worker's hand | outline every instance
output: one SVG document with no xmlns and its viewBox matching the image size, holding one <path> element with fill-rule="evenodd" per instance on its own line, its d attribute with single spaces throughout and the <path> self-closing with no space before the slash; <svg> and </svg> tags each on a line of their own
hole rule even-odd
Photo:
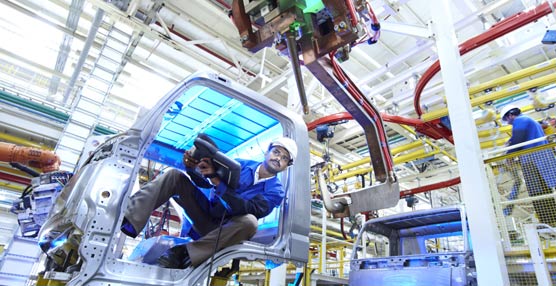
<svg viewBox="0 0 556 286">
<path fill-rule="evenodd" d="M 199 161 L 195 160 L 191 155 L 191 151 L 188 150 L 184 152 L 182 160 L 183 160 L 184 165 L 188 168 L 196 168 L 199 163 Z"/>
<path fill-rule="evenodd" d="M 202 158 L 197 166 L 200 173 L 211 181 L 213 185 L 217 186 L 220 182 L 220 178 L 216 175 L 216 170 L 210 158 Z"/>
</svg>

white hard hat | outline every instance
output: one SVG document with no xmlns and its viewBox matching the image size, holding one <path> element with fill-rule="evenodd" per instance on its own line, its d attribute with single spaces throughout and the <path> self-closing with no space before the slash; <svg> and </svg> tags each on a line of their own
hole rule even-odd
<svg viewBox="0 0 556 286">
<path fill-rule="evenodd" d="M 279 138 L 274 140 L 270 143 L 269 148 L 269 149 L 273 147 L 274 146 L 278 146 L 282 147 L 287 150 L 293 163 L 297 157 L 297 153 L 298 149 L 295 141 L 287 137 L 281 137 Z"/>
<path fill-rule="evenodd" d="M 506 105 L 501 109 L 500 114 L 502 120 L 505 121 L 504 119 L 508 112 L 510 112 L 512 110 L 517 109 L 519 111 L 518 114 L 522 112 L 521 111 L 519 107 L 513 104 L 509 104 L 507 105 Z"/>
</svg>

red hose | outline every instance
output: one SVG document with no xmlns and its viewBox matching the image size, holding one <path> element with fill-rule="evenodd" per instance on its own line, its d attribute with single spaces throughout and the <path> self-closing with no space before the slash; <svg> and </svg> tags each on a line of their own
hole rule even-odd
<svg viewBox="0 0 556 286">
<path fill-rule="evenodd" d="M 346 88 L 352 97 L 358 102 L 359 102 L 364 109 L 373 119 L 375 121 L 380 141 L 382 144 L 381 150 L 385 158 L 389 172 L 393 170 L 393 162 L 389 151 L 384 129 L 382 123 L 379 113 L 376 111 L 372 105 L 362 94 L 337 63 L 334 56 L 335 51 L 329 54 L 331 64 L 333 68 L 334 74 L 338 79 Z"/>
<path fill-rule="evenodd" d="M 461 44 L 460 45 L 460 55 L 462 55 L 496 39 L 525 25 L 535 21 L 542 17 L 551 13 L 552 11 L 548 2 L 544 2 L 544 3 L 527 12 L 520 12 L 510 17 L 505 19 L 494 25 L 484 33 L 470 39 Z M 423 113 L 420 104 L 421 95 L 426 85 L 435 74 L 441 69 L 438 59 L 423 75 L 417 84 L 415 89 L 414 106 L 416 113 L 420 118 Z"/>
<path fill-rule="evenodd" d="M 374 11 L 371 6 L 369 2 L 366 2 L 366 5 L 369 12 L 369 15 L 373 23 L 378 24 L 378 20 L 375 13 L 374 12 Z"/>
<path fill-rule="evenodd" d="M 340 228 L 342 235 L 345 240 L 348 240 L 348 238 L 345 232 L 344 227 L 344 218 L 343 216 L 340 220 Z"/>
<path fill-rule="evenodd" d="M 355 8 L 353 4 L 352 0 L 345 0 L 346 4 L 350 13 L 351 19 L 351 23 L 354 28 L 357 24 L 357 21 Z"/>
</svg>

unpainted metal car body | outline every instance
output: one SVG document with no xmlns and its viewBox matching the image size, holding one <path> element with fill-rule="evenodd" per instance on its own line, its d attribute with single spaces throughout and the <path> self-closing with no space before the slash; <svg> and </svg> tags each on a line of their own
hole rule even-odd
<svg viewBox="0 0 556 286">
<path fill-rule="evenodd" d="M 415 285 L 477 286 L 476 271 L 473 253 L 469 237 L 469 233 L 465 211 L 463 205 L 452 206 L 408 212 L 369 220 L 363 226 L 354 245 L 350 264 L 349 285 L 382 286 Z M 376 245 L 377 241 L 384 241 L 384 249 L 380 250 Z M 374 247 L 370 242 L 375 243 Z"/>
<path fill-rule="evenodd" d="M 113 137 L 97 148 L 94 152 L 78 170 L 59 196 L 40 234 L 40 246 L 48 256 L 43 279 L 67 276 L 67 285 L 198 285 L 206 279 L 208 269 L 224 265 L 233 259 L 287 261 L 299 264 L 306 263 L 308 258 L 310 217 L 310 164 L 307 128 L 301 117 L 269 99 L 231 81 L 210 73 L 199 73 L 189 77 L 162 98 L 155 107 L 142 117 L 126 132 Z M 168 269 L 122 259 L 122 247 L 126 238 L 119 230 L 128 198 L 132 192 L 144 157 L 178 168 L 182 152 L 187 146 L 186 138 L 194 138 L 198 132 L 230 132 L 234 134 L 248 134 L 238 139 L 223 140 L 224 150 L 233 153 L 236 147 L 254 142 L 266 133 L 265 126 L 259 127 L 259 131 L 249 135 L 250 128 L 241 123 L 250 118 L 241 115 L 244 110 L 254 110 L 276 121 L 280 134 L 292 138 L 297 142 L 299 150 L 295 164 L 280 176 L 286 191 L 286 197 L 279 210 L 279 218 L 271 235 L 257 240 L 258 234 L 252 240 L 221 250 L 214 255 L 213 266 L 207 261 L 197 267 L 183 270 Z M 207 117 L 192 129 L 186 128 L 179 130 L 177 119 L 195 119 L 194 112 L 199 112 L 199 107 L 193 105 L 201 100 L 208 102 L 203 106 L 216 109 L 206 111 Z M 180 142 L 169 143 L 165 134 L 176 131 Z M 226 99 L 222 105 L 214 104 L 217 98 Z M 230 124 L 235 127 L 218 128 L 218 124 Z M 224 145 L 234 141 L 240 140 L 232 146 Z M 251 121 L 260 121 L 261 114 Z"/>
</svg>

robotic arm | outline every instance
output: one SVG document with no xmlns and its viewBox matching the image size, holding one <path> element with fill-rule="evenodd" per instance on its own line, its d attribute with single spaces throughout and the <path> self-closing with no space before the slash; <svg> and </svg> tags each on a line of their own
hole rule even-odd
<svg viewBox="0 0 556 286">
<path fill-rule="evenodd" d="M 367 40 L 370 45 L 378 40 L 380 26 L 367 1 L 347 0 L 340 1 L 326 0 L 319 1 L 289 0 L 248 1 L 234 0 L 232 4 L 232 13 L 233 21 L 240 35 L 240 40 L 243 47 L 254 53 L 263 48 L 273 45 L 283 53 L 288 55 L 291 61 L 304 112 L 308 113 L 307 99 L 305 94 L 300 65 L 304 65 L 340 103 L 363 128 L 365 135 L 377 184 L 348 194 L 341 194 L 328 200 L 331 211 L 344 216 L 361 212 L 386 208 L 396 205 L 399 199 L 399 185 L 394 171 L 392 157 L 389 149 L 381 115 L 377 108 L 363 94 L 346 75 L 336 61 L 347 61 L 351 47 Z M 364 32 L 374 30 L 374 35 Z"/>
<path fill-rule="evenodd" d="M 61 163 L 60 159 L 54 152 L 50 151 L 37 149 L 35 148 L 19 146 L 10 143 L 0 142 L 0 161 L 12 163 L 18 163 L 32 167 L 41 169 L 44 173 L 48 172 L 57 171 Z"/>
</svg>

